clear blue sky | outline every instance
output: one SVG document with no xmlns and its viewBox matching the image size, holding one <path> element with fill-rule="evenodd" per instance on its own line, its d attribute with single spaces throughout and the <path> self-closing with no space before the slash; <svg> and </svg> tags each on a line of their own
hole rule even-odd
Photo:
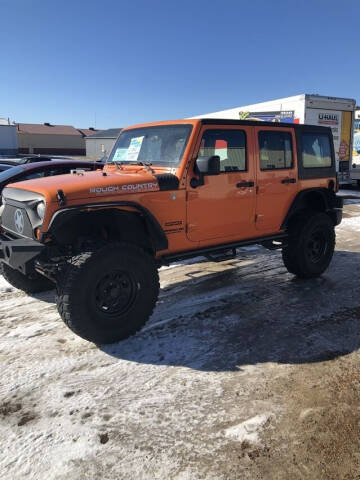
<svg viewBox="0 0 360 480">
<path fill-rule="evenodd" d="M 80 127 L 94 126 L 95 118 L 97 127 L 108 128 L 155 120 L 180 118 L 301 93 L 314 93 L 355 98 L 360 103 L 360 0 L 220 0 L 0 0 L 0 117 L 9 117 L 18 122 L 71 124 Z"/>
</svg>

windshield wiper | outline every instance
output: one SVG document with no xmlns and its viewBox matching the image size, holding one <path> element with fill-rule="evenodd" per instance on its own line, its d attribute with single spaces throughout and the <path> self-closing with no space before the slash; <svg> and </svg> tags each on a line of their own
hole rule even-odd
<svg viewBox="0 0 360 480">
<path fill-rule="evenodd" d="M 137 161 L 136 164 L 142 166 L 148 166 L 148 167 L 152 166 L 152 163 L 151 162 L 147 162 Z"/>
<path fill-rule="evenodd" d="M 111 164 L 115 165 L 118 170 L 122 170 L 121 169 L 119 165 L 119 162 L 116 161 L 112 159 L 111 158 L 110 162 L 108 157 L 105 164 Z"/>
<path fill-rule="evenodd" d="M 155 173 L 154 172 L 152 168 L 151 169 L 152 164 L 151 162 L 147 162 L 137 161 L 136 164 L 142 166 L 151 174 Z"/>
</svg>

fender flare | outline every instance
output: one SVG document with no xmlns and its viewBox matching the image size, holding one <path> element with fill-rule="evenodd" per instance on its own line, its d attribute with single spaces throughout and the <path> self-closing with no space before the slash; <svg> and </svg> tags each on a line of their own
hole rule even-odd
<svg viewBox="0 0 360 480">
<path fill-rule="evenodd" d="M 298 193 L 294 199 L 283 221 L 281 226 L 281 230 L 285 230 L 291 218 L 308 205 L 306 200 L 309 196 L 314 194 L 319 195 L 324 203 L 325 208 L 325 212 L 333 211 L 336 208 L 342 208 L 343 202 L 341 198 L 336 196 L 336 194 L 332 190 L 324 188 L 309 188 Z"/>
<path fill-rule="evenodd" d="M 80 212 L 88 212 L 94 209 L 94 211 L 104 209 L 122 207 L 130 207 L 135 209 L 143 218 L 154 245 L 156 251 L 166 250 L 168 247 L 168 240 L 164 231 L 156 218 L 151 213 L 148 209 L 134 202 L 126 201 L 120 201 L 118 202 L 109 202 L 80 205 L 61 209 L 55 212 L 51 219 L 46 233 L 43 234 L 40 240 L 42 242 L 53 232 L 64 224 L 70 219 Z"/>
</svg>

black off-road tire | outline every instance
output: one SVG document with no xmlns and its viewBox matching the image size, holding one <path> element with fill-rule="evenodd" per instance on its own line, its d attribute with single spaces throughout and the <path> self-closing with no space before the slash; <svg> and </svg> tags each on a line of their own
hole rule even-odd
<svg viewBox="0 0 360 480">
<path fill-rule="evenodd" d="M 288 231 L 289 236 L 287 246 L 283 248 L 282 253 L 283 260 L 287 270 L 300 278 L 314 278 L 320 276 L 328 267 L 331 261 L 335 247 L 335 232 L 334 225 L 330 217 L 326 213 L 306 212 L 295 219 L 290 225 Z"/>
<path fill-rule="evenodd" d="M 75 333 L 81 337 L 97 344 L 105 344 L 112 343 L 125 339 L 134 334 L 143 327 L 153 312 L 159 293 L 159 277 L 154 258 L 140 247 L 125 243 L 115 242 L 102 245 L 73 257 L 59 277 L 57 283 L 57 308 L 65 324 Z"/>
<path fill-rule="evenodd" d="M 55 284 L 47 278 L 36 272 L 26 276 L 17 270 L 12 268 L 3 262 L 0 262 L 0 273 L 5 279 L 9 283 L 14 287 L 18 289 L 22 290 L 27 293 L 38 293 L 55 289 Z"/>
</svg>

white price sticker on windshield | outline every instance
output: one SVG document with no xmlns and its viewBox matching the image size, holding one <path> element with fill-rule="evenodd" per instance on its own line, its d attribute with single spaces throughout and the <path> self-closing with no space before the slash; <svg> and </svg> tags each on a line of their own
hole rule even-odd
<svg viewBox="0 0 360 480">
<path fill-rule="evenodd" d="M 141 137 L 132 138 L 129 147 L 127 151 L 126 158 L 127 161 L 137 161 L 144 137 L 145 136 L 141 136 Z"/>
<path fill-rule="evenodd" d="M 117 148 L 114 155 L 112 160 L 115 161 L 120 162 L 126 159 L 127 148 Z"/>
</svg>

